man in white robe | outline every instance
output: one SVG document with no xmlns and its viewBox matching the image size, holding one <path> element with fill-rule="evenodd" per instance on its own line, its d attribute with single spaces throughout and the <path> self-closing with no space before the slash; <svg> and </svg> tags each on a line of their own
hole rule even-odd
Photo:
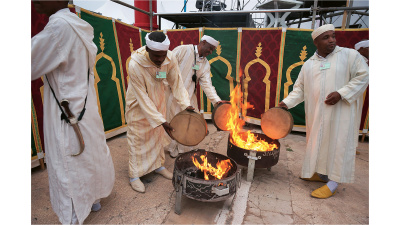
<svg viewBox="0 0 400 225">
<path fill-rule="evenodd" d="M 169 144 L 166 138 L 164 130 L 169 134 L 173 129 L 166 120 L 166 109 L 165 92 L 167 88 L 171 88 L 174 97 L 176 98 L 181 110 L 195 110 L 190 105 L 188 94 L 183 85 L 177 61 L 172 52 L 168 50 L 170 42 L 167 36 L 161 32 L 153 32 L 146 35 L 146 45 L 140 48 L 132 54 L 128 69 L 129 81 L 126 99 L 126 119 L 128 126 L 127 134 L 129 147 L 129 174 L 131 187 L 136 191 L 141 192 L 145 192 L 145 187 L 139 178 L 153 171 L 159 173 L 167 179 L 172 179 L 172 173 L 165 169 L 164 164 L 165 158 L 164 147 Z M 164 81 L 168 83 L 169 87 L 164 85 Z"/>
<path fill-rule="evenodd" d="M 50 198 L 53 209 L 62 224 L 82 224 L 89 213 L 100 209 L 100 199 L 108 196 L 112 191 L 115 177 L 113 164 L 109 149 L 106 143 L 103 124 L 98 112 L 97 99 L 94 84 L 93 68 L 98 47 L 92 41 L 94 36 L 93 29 L 90 25 L 68 9 L 68 1 L 34 1 L 34 5 L 37 12 L 46 14 L 50 17 L 45 29 L 31 39 L 31 79 L 35 80 L 46 74 L 43 78 L 44 86 L 43 100 L 44 136 L 46 163 L 48 171 Z M 49 84 L 53 88 L 55 95 L 59 102 L 63 99 L 68 99 L 71 112 L 78 118 L 84 107 L 87 95 L 86 110 L 82 118 L 78 123 L 85 145 L 84 151 L 79 156 L 71 156 L 80 152 L 80 143 L 72 126 L 60 118 L 61 111 L 50 89 Z"/>
<path fill-rule="evenodd" d="M 364 39 L 359 42 L 355 44 L 354 48 L 362 55 L 367 64 L 369 63 L 369 40 Z"/>
<path fill-rule="evenodd" d="M 362 55 L 366 63 L 369 65 L 369 40 L 364 39 L 359 42 L 355 44 L 354 48 Z M 360 114 L 358 123 L 360 126 L 361 120 L 361 116 Z M 359 110 L 362 110 L 363 104 L 360 104 L 361 109 Z M 358 155 L 361 153 L 357 150 L 356 153 Z M 358 143 L 357 141 L 357 145 L 358 147 Z"/>
<path fill-rule="evenodd" d="M 355 50 L 336 46 L 334 25 L 328 24 L 320 27 L 312 32 L 312 37 L 317 50 L 311 58 L 305 62 L 295 83 L 293 90 L 279 105 L 281 107 L 292 108 L 305 100 L 306 126 L 306 139 L 307 143 L 305 156 L 301 173 L 301 178 L 305 180 L 327 182 L 327 184 L 313 191 L 311 195 L 317 198 L 327 198 L 336 193 L 338 183 L 354 183 L 355 156 L 358 139 L 358 118 L 361 113 L 362 96 L 369 82 L 369 69 L 362 56 Z"/>
<path fill-rule="evenodd" d="M 199 45 L 181 45 L 175 48 L 173 52 L 177 59 L 181 73 L 183 83 L 189 95 L 191 105 L 195 107 L 196 111 L 199 112 L 196 94 L 196 84 L 198 82 L 210 101 L 214 105 L 218 104 L 222 102 L 215 89 L 212 83 L 210 73 L 210 64 L 206 57 L 212 53 L 218 45 L 220 43 L 210 36 L 204 35 L 201 39 Z M 169 88 L 166 93 L 167 105 L 167 121 L 171 121 L 174 116 L 181 111 L 180 107 L 174 98 Z M 170 153 L 170 156 L 174 158 L 180 154 L 194 149 L 195 147 L 191 147 L 180 144 L 173 139 L 167 148 Z"/>
</svg>

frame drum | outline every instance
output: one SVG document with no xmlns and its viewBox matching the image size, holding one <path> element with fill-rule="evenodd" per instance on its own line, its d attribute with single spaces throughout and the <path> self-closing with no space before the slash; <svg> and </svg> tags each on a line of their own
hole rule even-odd
<svg viewBox="0 0 400 225">
<path fill-rule="evenodd" d="M 261 115 L 261 126 L 262 130 L 268 137 L 276 140 L 282 138 L 286 137 L 291 131 L 293 127 L 293 122 L 294 124 L 293 118 L 290 112 L 284 108 L 277 107 L 271 108 Z"/>
<path fill-rule="evenodd" d="M 212 115 L 212 121 L 218 130 L 227 131 L 227 129 L 226 125 L 228 121 L 228 112 L 230 111 L 231 105 L 230 103 L 224 103 L 226 102 L 218 104 L 213 110 Z"/>
<path fill-rule="evenodd" d="M 171 136 L 179 143 L 186 146 L 194 146 L 200 143 L 204 139 L 207 134 L 207 124 L 205 120 L 201 114 L 195 112 L 184 110 L 174 116 L 170 122 L 170 126 L 176 130 L 171 132 Z"/>
</svg>

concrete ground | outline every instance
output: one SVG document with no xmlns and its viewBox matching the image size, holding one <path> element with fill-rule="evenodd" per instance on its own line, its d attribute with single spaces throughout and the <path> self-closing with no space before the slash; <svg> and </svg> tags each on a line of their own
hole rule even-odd
<svg viewBox="0 0 400 225">
<path fill-rule="evenodd" d="M 211 203 L 201 202 L 182 197 L 182 212 L 180 216 L 174 213 L 176 192 L 172 186 L 172 182 L 153 172 L 141 178 L 146 188 L 146 193 L 137 193 L 130 187 L 128 179 L 128 148 L 126 136 L 122 134 L 107 141 L 113 159 L 115 170 L 115 184 L 111 195 L 101 201 L 102 209 L 98 212 L 93 212 L 85 219 L 84 224 L 236 224 L 369 224 L 369 148 L 368 139 L 363 143 L 359 143 L 358 149 L 361 154 L 356 156 L 355 184 L 340 184 L 336 195 L 327 199 L 314 199 L 309 194 L 315 189 L 323 185 L 322 183 L 302 181 L 299 177 L 305 150 L 306 137 L 304 133 L 293 132 L 279 141 L 281 145 L 279 162 L 269 171 L 265 169 L 256 169 L 253 182 L 246 182 L 247 168 L 242 168 L 242 183 L 234 199 L 232 197 L 224 201 Z M 38 167 L 31 170 L 31 224 L 59 224 L 58 218 L 51 208 L 49 196 L 47 170 L 42 170 Z M 226 155 L 227 147 L 228 132 L 218 132 L 212 123 L 208 123 L 210 134 L 199 144 L 200 148 Z M 167 152 L 165 166 L 172 173 L 174 166 L 174 160 Z M 260 133 L 260 126 L 250 125 L 247 129 Z"/>
</svg>

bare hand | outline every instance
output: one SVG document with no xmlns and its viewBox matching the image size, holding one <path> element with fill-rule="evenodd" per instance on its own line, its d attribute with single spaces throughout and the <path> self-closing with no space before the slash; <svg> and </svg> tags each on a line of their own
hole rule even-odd
<svg viewBox="0 0 400 225">
<path fill-rule="evenodd" d="M 217 105 L 224 103 L 229 103 L 231 102 L 226 100 L 223 100 L 216 102 L 216 106 Z"/>
<path fill-rule="evenodd" d="M 174 140 L 174 139 L 171 134 L 172 131 L 175 131 L 170 125 L 168 122 L 164 122 L 162 125 L 164 129 L 170 137 Z"/>
<path fill-rule="evenodd" d="M 278 104 L 278 107 L 282 107 L 283 108 L 288 109 L 287 105 L 282 101 Z"/>
<path fill-rule="evenodd" d="M 188 106 L 185 110 L 193 112 L 195 111 L 195 108 L 191 106 Z"/>
<path fill-rule="evenodd" d="M 326 97 L 325 103 L 328 105 L 335 105 L 340 99 L 341 101 L 341 95 L 337 92 L 336 91 L 331 93 Z"/>
</svg>

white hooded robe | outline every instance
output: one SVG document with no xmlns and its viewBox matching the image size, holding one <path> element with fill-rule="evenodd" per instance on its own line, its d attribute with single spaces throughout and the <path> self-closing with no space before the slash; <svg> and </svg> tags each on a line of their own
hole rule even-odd
<svg viewBox="0 0 400 225">
<path fill-rule="evenodd" d="M 44 137 L 46 161 L 48 171 L 50 198 L 53 209 L 62 224 L 71 222 L 73 206 L 80 225 L 91 212 L 91 205 L 97 200 L 108 196 L 112 190 L 115 178 L 113 162 L 106 142 L 103 123 L 98 112 L 97 99 L 94 84 L 93 68 L 97 52 L 97 48 L 93 41 L 93 29 L 86 21 L 82 20 L 75 14 L 70 12 L 67 7 L 50 16 L 49 21 L 44 30 L 39 33 L 31 39 L 31 79 L 35 80 L 46 74 L 59 102 L 63 99 L 68 99 L 71 112 L 78 117 L 84 105 L 84 101 L 87 94 L 86 111 L 81 121 L 78 122 L 85 144 L 85 148 L 82 154 L 78 156 L 70 156 L 79 152 L 80 146 L 73 127 L 60 119 L 61 112 L 51 91 L 47 80 L 43 76 L 44 86 L 43 102 L 44 130 Z M 89 84 L 88 83 L 88 65 L 90 69 Z"/>
</svg>

